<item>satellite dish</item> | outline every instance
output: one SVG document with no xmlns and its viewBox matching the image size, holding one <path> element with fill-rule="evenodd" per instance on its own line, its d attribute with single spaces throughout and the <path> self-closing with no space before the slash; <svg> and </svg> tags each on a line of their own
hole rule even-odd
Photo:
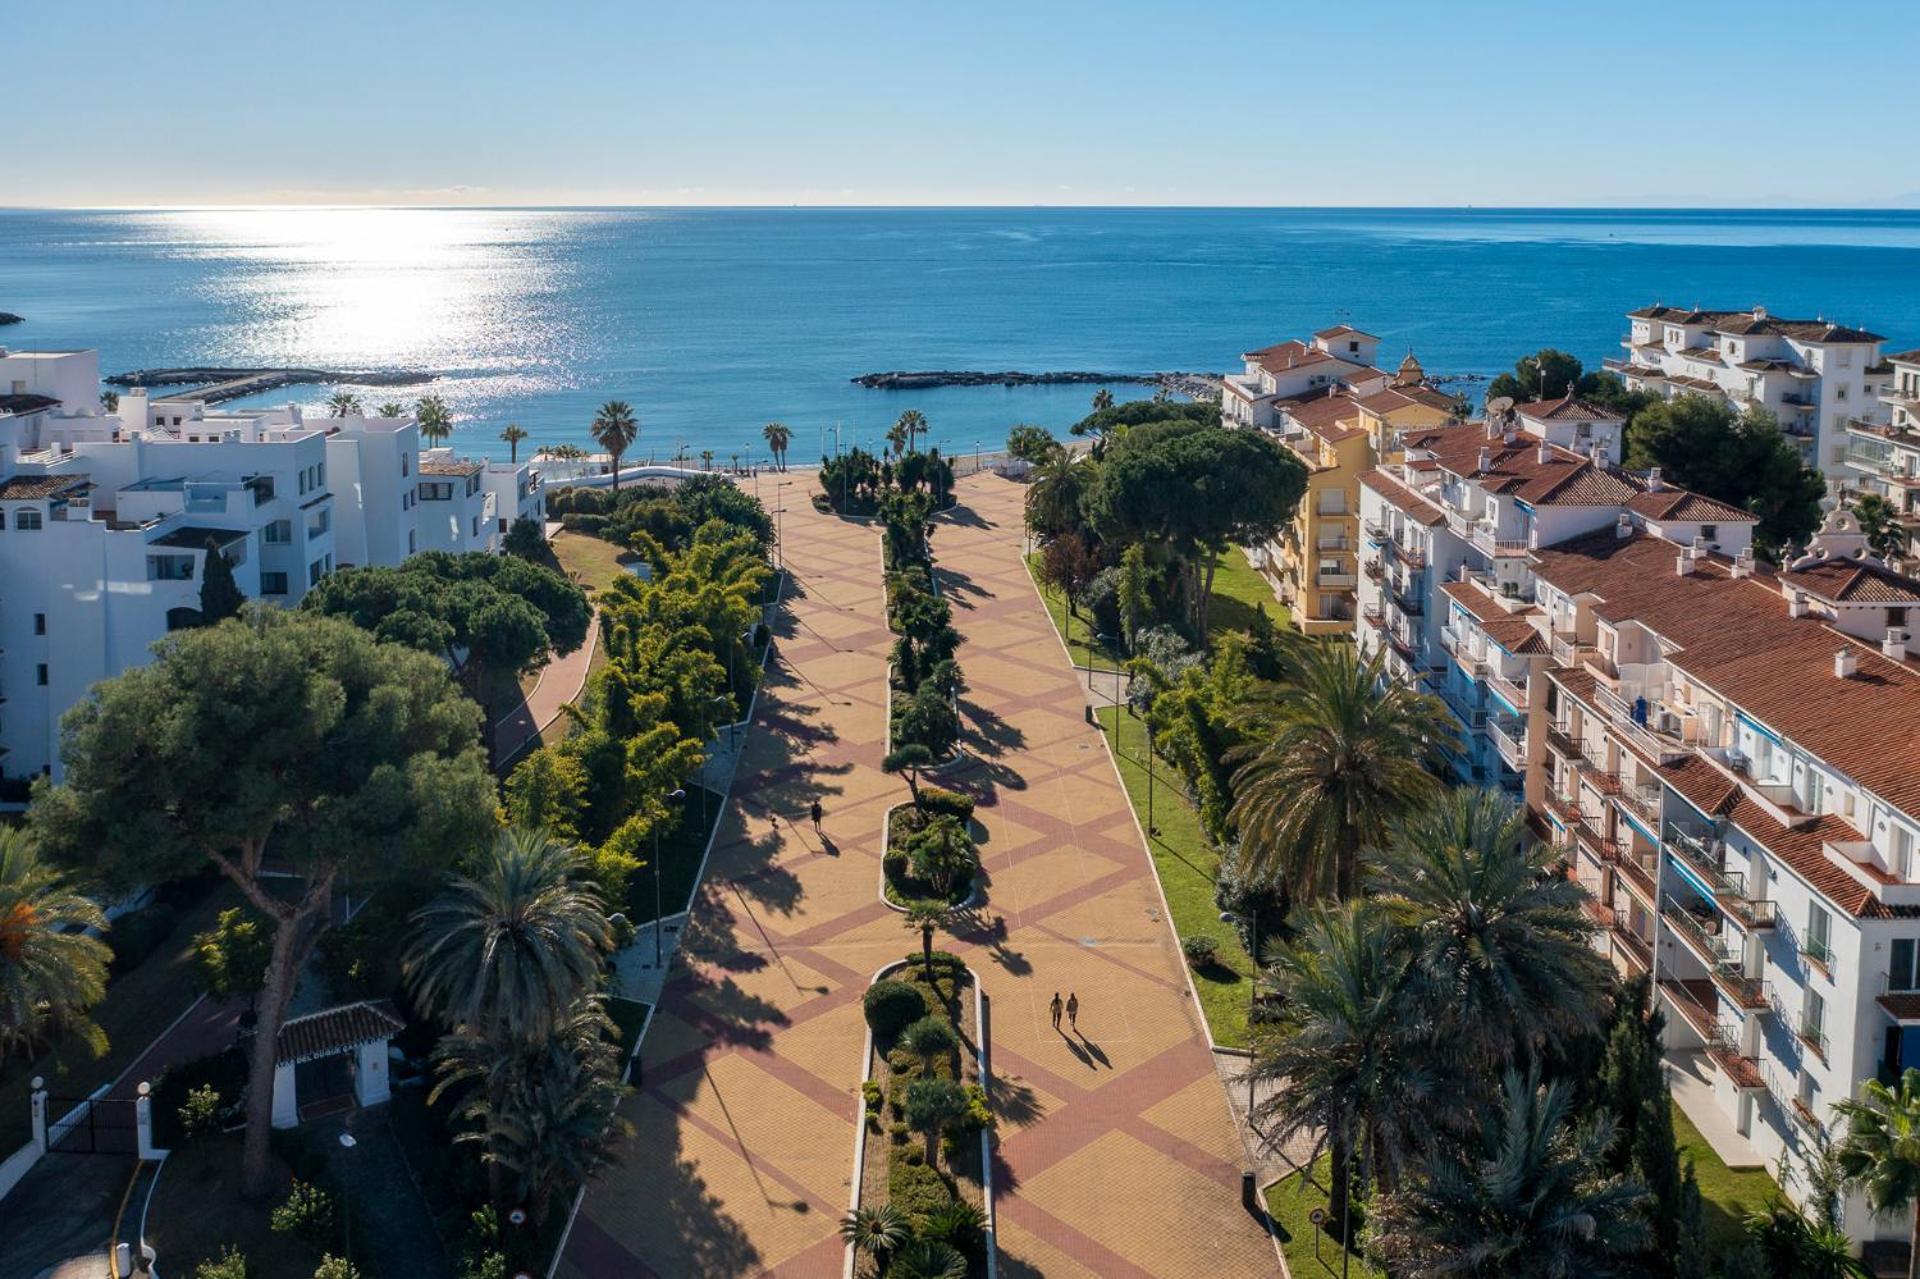
<svg viewBox="0 0 1920 1279">
<path fill-rule="evenodd" d="M 1493 398 L 1486 403 L 1486 412 L 1491 415 L 1505 415 L 1514 409 L 1514 400 L 1508 396 L 1500 396 Z"/>
</svg>

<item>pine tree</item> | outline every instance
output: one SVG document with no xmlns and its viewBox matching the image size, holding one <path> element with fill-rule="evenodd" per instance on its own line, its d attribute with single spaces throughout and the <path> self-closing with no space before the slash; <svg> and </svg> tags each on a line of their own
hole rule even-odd
<svg viewBox="0 0 1920 1279">
<path fill-rule="evenodd" d="M 231 564 L 220 549 L 217 540 L 211 536 L 207 538 L 205 562 L 200 593 L 200 625 L 215 626 L 221 621 L 238 614 L 245 599 L 236 582 Z"/>
<path fill-rule="evenodd" d="M 1614 1013 L 1600 1070 L 1601 1102 L 1614 1115 L 1617 1137 L 1606 1158 L 1612 1171 L 1632 1174 L 1646 1186 L 1652 1197 L 1649 1208 L 1653 1233 L 1651 1256 L 1662 1273 L 1673 1273 L 1683 1230 L 1685 1193 L 1675 1145 L 1671 1100 L 1660 1055 L 1665 1015 L 1649 1007 L 1651 984 L 1643 977 L 1624 984 L 1616 995 Z"/>
</svg>

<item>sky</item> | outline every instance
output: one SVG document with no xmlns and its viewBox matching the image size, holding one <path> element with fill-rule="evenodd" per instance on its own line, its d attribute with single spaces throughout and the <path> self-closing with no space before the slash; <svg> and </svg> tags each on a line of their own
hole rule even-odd
<svg viewBox="0 0 1920 1279">
<path fill-rule="evenodd" d="M 1871 0 L 1853 4 L 1512 0 L 1294 4 L 1277 0 L 929 2 L 463 0 L 459 3 L 97 0 L 43 4 L 6 5 L 8 162 L 0 165 L 0 206 L 96 206 L 208 204 L 745 205 L 1578 205 L 1920 207 L 1920 167 L 1900 164 L 1920 95 L 1910 63 L 1920 29 L 1920 3 Z"/>
</svg>

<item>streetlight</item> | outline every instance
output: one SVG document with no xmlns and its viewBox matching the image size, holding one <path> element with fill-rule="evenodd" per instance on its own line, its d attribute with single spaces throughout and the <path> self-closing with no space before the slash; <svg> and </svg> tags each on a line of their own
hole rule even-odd
<svg viewBox="0 0 1920 1279">
<path fill-rule="evenodd" d="M 665 821 L 664 816 L 654 824 L 653 837 L 653 860 L 656 915 L 653 926 L 656 955 L 654 968 L 657 972 L 663 963 L 662 936 L 664 923 L 662 899 L 659 842 L 660 827 Z M 685 799 L 684 788 L 678 788 L 669 795 L 668 800 L 677 802 Z"/>
</svg>

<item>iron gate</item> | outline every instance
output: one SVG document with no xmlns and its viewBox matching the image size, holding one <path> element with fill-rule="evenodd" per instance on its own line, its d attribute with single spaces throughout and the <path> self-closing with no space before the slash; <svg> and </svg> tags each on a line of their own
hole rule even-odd
<svg viewBox="0 0 1920 1279">
<path fill-rule="evenodd" d="M 49 1096 L 47 1101 L 49 1152 L 54 1153 L 87 1154 L 136 1154 L 138 1150 L 136 1103 L 132 1098 L 107 1098 L 61 1097 Z"/>
</svg>

